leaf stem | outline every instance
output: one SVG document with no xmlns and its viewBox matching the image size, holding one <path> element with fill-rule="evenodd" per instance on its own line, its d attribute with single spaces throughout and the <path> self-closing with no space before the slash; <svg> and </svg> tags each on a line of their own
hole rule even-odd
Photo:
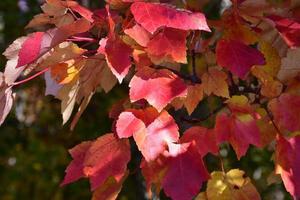
<svg viewBox="0 0 300 200">
<path fill-rule="evenodd" d="M 11 87 L 12 86 L 14 86 L 22 84 L 29 81 L 46 72 L 51 68 L 49 67 L 44 69 L 43 70 L 38 72 L 35 74 L 23 80 L 12 83 Z"/>
</svg>

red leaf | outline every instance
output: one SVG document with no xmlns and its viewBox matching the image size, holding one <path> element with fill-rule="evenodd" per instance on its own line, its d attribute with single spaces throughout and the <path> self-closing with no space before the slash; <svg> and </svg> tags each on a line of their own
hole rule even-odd
<svg viewBox="0 0 300 200">
<path fill-rule="evenodd" d="M 282 178 L 286 189 L 292 196 L 296 199 L 300 198 L 300 167 L 299 169 L 300 163 L 300 158 L 299 154 L 300 150 L 300 136 L 298 136 L 288 139 L 286 139 L 280 136 L 277 142 L 276 151 L 276 172 L 281 175 Z"/>
<path fill-rule="evenodd" d="M 127 74 L 131 66 L 131 61 L 130 57 L 131 55 L 133 50 L 126 44 L 120 39 L 117 37 L 109 37 L 108 39 L 104 39 L 100 41 L 100 45 L 101 45 L 99 49 L 100 53 L 104 53 L 106 57 L 106 60 L 112 72 L 117 78 L 120 83 L 121 83 L 123 79 Z"/>
<path fill-rule="evenodd" d="M 284 128 L 290 131 L 299 131 L 300 129 L 300 125 L 299 121 L 300 117 L 300 96 L 284 93 L 279 98 L 272 100 L 269 104 L 269 106 L 274 116 L 274 120 L 278 123 L 279 127 Z"/>
<path fill-rule="evenodd" d="M 234 74 L 243 79 L 245 78 L 247 74 L 250 70 L 253 65 L 263 65 L 265 64 L 265 60 L 263 54 L 259 51 L 238 41 L 230 40 L 223 40 L 223 39 L 218 42 L 216 49 L 216 53 L 218 65 L 219 65 L 226 68 L 232 72 Z"/>
<path fill-rule="evenodd" d="M 130 90 L 130 98 L 132 102 L 137 101 L 141 99 L 147 99 L 148 103 L 155 107 L 159 112 L 169 103 L 176 97 L 183 97 L 187 95 L 187 87 L 183 81 L 176 75 L 168 70 L 157 70 L 150 68 L 144 68 L 138 71 L 132 79 L 129 84 Z"/>
<path fill-rule="evenodd" d="M 22 45 L 22 46 L 19 52 L 19 56 L 18 63 L 16 67 L 20 67 L 31 63 L 37 59 L 39 57 L 41 48 L 41 43 L 43 38 L 44 32 L 36 32 L 28 37 Z"/>
<path fill-rule="evenodd" d="M 172 62 L 187 63 L 186 52 L 186 39 L 187 35 L 188 35 L 186 31 L 170 28 L 166 28 L 152 38 L 148 44 L 147 47 L 146 51 L 153 62 L 157 64 L 164 62 Z"/>
<path fill-rule="evenodd" d="M 288 46 L 293 47 L 299 47 L 300 45 L 300 23 L 292 19 L 286 18 L 280 16 L 273 15 L 267 17 L 270 19 L 276 24 L 276 28 L 279 32 L 281 36 L 287 44 Z"/>
<path fill-rule="evenodd" d="M 86 154 L 86 153 L 91 146 L 93 142 L 91 141 L 86 141 L 88 142 L 83 142 L 69 150 L 69 152 L 71 155 L 73 159 L 69 165 L 68 166 L 66 170 L 65 169 L 66 174 L 62 183 L 61 182 L 61 186 L 71 183 L 75 181 L 76 181 L 84 176 L 83 170 L 84 168 L 84 161 Z"/>
<path fill-rule="evenodd" d="M 167 196 L 171 197 L 174 200 L 191 200 L 200 190 L 203 182 L 205 181 L 210 177 L 208 173 L 200 156 L 195 148 L 191 145 L 184 144 L 180 144 L 177 155 L 176 157 L 170 157 L 168 163 L 168 168 L 162 182 L 162 186 Z"/>
<path fill-rule="evenodd" d="M 211 152 L 209 153 L 217 154 L 218 152 L 218 147 L 217 143 L 216 136 L 213 130 L 210 130 L 206 128 L 198 126 L 196 126 L 191 128 L 190 128 L 184 132 L 184 133 L 180 140 L 181 143 L 187 143 L 191 142 L 195 147 L 200 155 L 203 157 L 208 153 Z"/>
<path fill-rule="evenodd" d="M 121 181 L 122 177 L 125 175 L 127 163 L 129 162 L 130 158 L 130 148 L 128 140 L 122 140 L 117 138 L 112 134 L 107 134 L 98 138 L 97 140 L 85 142 L 77 146 L 70 150 L 73 160 L 69 165 L 66 171 L 66 175 L 61 185 L 65 185 L 69 183 L 73 182 L 84 176 L 90 178 L 91 190 L 94 190 L 98 187 L 104 184 L 105 180 L 110 177 L 114 177 L 117 182 Z"/>
<path fill-rule="evenodd" d="M 261 145 L 260 132 L 255 120 L 252 116 L 248 114 L 240 115 L 233 115 L 229 116 L 222 114 L 217 116 L 216 121 L 215 130 L 217 137 L 218 142 L 228 141 L 232 145 L 237 155 L 238 159 L 245 155 L 250 144 L 254 145 L 259 146 Z"/>
<path fill-rule="evenodd" d="M 193 13 L 189 11 L 185 10 L 180 10 L 173 7 L 168 6 L 164 4 L 154 3 L 136 2 L 131 5 L 131 11 L 134 16 L 135 20 L 140 24 L 148 31 L 153 34 L 158 28 L 163 27 L 167 27 L 180 29 L 185 30 L 199 30 L 210 31 L 210 30 L 206 22 L 205 16 L 201 13 Z"/>
</svg>

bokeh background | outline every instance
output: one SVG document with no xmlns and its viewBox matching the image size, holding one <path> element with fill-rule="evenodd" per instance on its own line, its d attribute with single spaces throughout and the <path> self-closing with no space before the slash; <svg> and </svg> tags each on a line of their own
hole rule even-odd
<svg viewBox="0 0 300 200">
<path fill-rule="evenodd" d="M 72 133 L 67 125 L 63 127 L 60 112 L 60 102 L 52 97 L 44 95 L 45 84 L 42 78 L 38 78 L 31 82 L 16 88 L 17 98 L 11 113 L 4 123 L 0 128 L 0 200 L 7 200 L 80 200 L 91 199 L 88 181 L 83 179 L 77 182 L 62 188 L 58 186 L 64 175 L 64 170 L 71 159 L 66 150 L 85 140 L 94 139 L 105 133 L 110 132 L 112 123 L 107 114 L 112 105 L 126 96 L 128 89 L 126 85 L 115 87 L 109 94 L 97 93 L 81 118 L 75 130 Z M 246 156 L 238 162 L 234 153 L 228 145 L 224 145 L 220 151 L 224 161 L 225 169 L 240 168 L 252 179 L 263 199 L 276 200 L 291 199 L 285 190 L 281 183 L 268 185 L 267 180 L 274 168 L 272 161 L 272 147 L 261 149 L 250 148 Z M 44 0 L 0 0 L 0 52 L 2 53 L 9 44 L 18 37 L 26 34 L 24 27 L 34 15 L 41 12 L 40 5 Z M 146 198 L 143 180 L 137 169 L 141 158 L 135 146 L 132 144 L 132 160 L 129 165 L 132 172 L 125 183 L 119 199 L 124 200 L 141 200 Z M 209 18 L 218 18 L 222 4 L 221 0 L 211 0 L 205 11 Z M 207 156 L 206 162 L 210 171 L 220 170 L 219 160 L 212 156 Z M 208 100 L 201 103 L 193 115 L 206 115 L 209 106 Z M 96 0 L 81 0 L 82 4 L 96 9 L 104 1 Z M 5 57 L 0 55 L 0 67 L 2 72 L 6 62 Z M 175 115 L 182 114 L 174 111 Z M 168 199 L 162 195 L 161 199 Z M 202 1 L 196 0 L 195 3 Z"/>
</svg>

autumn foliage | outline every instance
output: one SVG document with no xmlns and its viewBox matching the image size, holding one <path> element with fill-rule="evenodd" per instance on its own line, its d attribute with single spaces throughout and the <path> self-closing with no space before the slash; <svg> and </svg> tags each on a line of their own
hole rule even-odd
<svg viewBox="0 0 300 200">
<path fill-rule="evenodd" d="M 209 172 L 204 161 L 208 153 L 219 158 L 219 146 L 224 143 L 230 144 L 239 160 L 245 156 L 250 145 L 260 148 L 273 144 L 275 173 L 280 175 L 287 191 L 296 199 L 300 199 L 300 74 L 300 2 L 296 0 L 282 1 L 232 0 L 232 4 L 223 10 L 219 19 L 208 19 L 201 11 L 208 1 L 196 3 L 191 1 L 160 1 L 107 0 L 104 8 L 90 10 L 80 5 L 76 1 L 48 0 L 41 7 L 43 12 L 35 16 L 26 27 L 31 34 L 17 39 L 3 53 L 8 60 L 4 72 L 0 74 L 0 123 L 2 124 L 12 108 L 15 95 L 12 88 L 32 80 L 36 77 L 43 76 L 46 83 L 46 95 L 52 95 L 61 101 L 61 111 L 64 125 L 71 118 L 70 128 L 74 129 L 95 93 L 102 90 L 107 93 L 120 84 L 129 86 L 128 97 L 121 99 L 111 109 L 109 115 L 113 122 L 112 132 L 103 135 L 93 141 L 85 141 L 69 150 L 72 160 L 66 170 L 66 174 L 61 185 L 69 184 L 81 178 L 89 178 L 94 200 L 116 199 L 127 176 L 131 173 L 127 166 L 131 158 L 131 149 L 135 145 L 143 157 L 139 169 L 143 174 L 147 189 L 148 195 L 158 194 L 162 191 L 170 198 L 176 200 L 206 199 L 210 200 L 227 199 L 261 199 L 251 180 L 241 169 L 224 170 Z M 209 101 L 216 100 L 219 105 L 211 109 L 208 116 L 191 116 L 203 100 Z M 186 116 L 175 116 L 176 111 L 182 111 Z M 181 126 L 181 121 L 187 122 L 189 126 Z M 208 119 L 211 123 L 205 123 Z"/>
</svg>

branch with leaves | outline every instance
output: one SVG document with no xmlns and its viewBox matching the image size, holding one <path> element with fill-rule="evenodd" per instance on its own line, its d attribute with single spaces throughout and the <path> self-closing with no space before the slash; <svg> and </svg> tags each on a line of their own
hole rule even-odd
<svg viewBox="0 0 300 200">
<path fill-rule="evenodd" d="M 245 156 L 250 145 L 261 148 L 276 142 L 275 159 L 276 173 L 280 174 L 287 191 L 296 199 L 300 198 L 300 169 L 298 165 L 300 161 L 300 138 L 298 134 L 300 130 L 300 97 L 299 93 L 300 31 L 298 4 L 293 1 L 284 3 L 269 1 L 232 1 L 232 6 L 224 9 L 219 17 L 209 17 L 212 13 L 205 13 L 205 9 L 211 2 L 169 1 L 165 3 L 137 1 L 107 1 L 106 6 L 93 11 L 80 5 L 76 1 L 48 0 L 41 7 L 43 12 L 32 19 L 26 27 L 31 33 L 14 41 L 4 53 L 8 60 L 4 72 L 0 74 L 0 124 L 3 123 L 13 105 L 14 95 L 13 88 L 43 75 L 46 82 L 46 95 L 52 95 L 61 100 L 61 111 L 64 125 L 70 119 L 77 104 L 78 109 L 71 122 L 71 129 L 75 128 L 78 121 L 94 95 L 100 89 L 109 92 L 119 83 L 129 84 L 128 100 L 117 103 L 109 113 L 113 122 L 112 131 L 92 141 L 85 141 L 69 150 L 73 160 L 66 169 L 66 174 L 61 185 L 69 184 L 81 178 L 89 178 L 94 200 L 116 199 L 127 176 L 133 173 L 126 168 L 131 158 L 129 138 L 134 141 L 143 159 L 139 167 L 144 177 L 147 189 L 159 196 L 161 189 L 170 199 L 179 200 L 202 199 L 214 200 L 222 198 L 235 199 L 260 199 L 260 195 L 242 170 L 235 169 L 225 172 L 222 158 L 220 159 L 220 171 L 209 172 L 204 161 L 208 153 L 219 158 L 219 146 L 223 143 L 230 144 L 239 159 Z M 199 105 L 205 101 L 212 105 L 217 98 L 219 104 L 212 109 L 208 115 L 200 112 Z M 175 110 L 181 111 L 180 121 L 189 122 L 189 129 L 175 120 Z M 202 185 L 207 182 L 206 190 L 199 194 Z M 210 125 L 202 123 L 208 120 L 213 121 Z"/>
</svg>

